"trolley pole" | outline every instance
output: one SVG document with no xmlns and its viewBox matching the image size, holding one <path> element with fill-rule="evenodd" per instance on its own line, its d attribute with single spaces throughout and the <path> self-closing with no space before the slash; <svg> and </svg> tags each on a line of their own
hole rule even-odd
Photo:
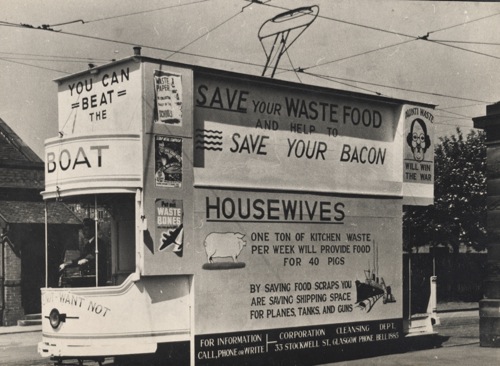
<svg viewBox="0 0 500 366">
<path fill-rule="evenodd" d="M 95 286 L 98 287 L 99 268 L 98 263 L 99 258 L 98 241 L 98 223 L 97 218 L 98 220 L 97 207 L 97 196 L 94 196 L 94 222 L 95 228 L 94 226 L 95 247 Z"/>
</svg>

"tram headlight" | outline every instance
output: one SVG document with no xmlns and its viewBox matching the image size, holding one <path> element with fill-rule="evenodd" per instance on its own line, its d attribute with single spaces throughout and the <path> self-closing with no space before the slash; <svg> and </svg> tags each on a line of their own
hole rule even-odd
<svg viewBox="0 0 500 366">
<path fill-rule="evenodd" d="M 57 329 L 59 326 L 61 322 L 65 322 L 66 318 L 66 314 L 61 314 L 56 308 L 52 309 L 49 315 L 49 322 L 53 329 Z"/>
</svg>

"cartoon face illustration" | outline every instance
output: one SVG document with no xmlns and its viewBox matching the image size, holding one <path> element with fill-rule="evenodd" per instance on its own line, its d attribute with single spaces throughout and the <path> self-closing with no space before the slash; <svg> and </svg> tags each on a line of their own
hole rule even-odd
<svg viewBox="0 0 500 366">
<path fill-rule="evenodd" d="M 411 149 L 415 160 L 420 162 L 424 160 L 425 153 L 431 144 L 430 138 L 427 132 L 427 128 L 425 122 L 419 118 L 415 118 L 412 122 L 410 131 L 407 136 L 407 142 Z"/>
<path fill-rule="evenodd" d="M 158 151 L 160 155 L 163 155 L 164 153 L 165 145 L 163 141 L 160 141 L 158 144 Z"/>
</svg>

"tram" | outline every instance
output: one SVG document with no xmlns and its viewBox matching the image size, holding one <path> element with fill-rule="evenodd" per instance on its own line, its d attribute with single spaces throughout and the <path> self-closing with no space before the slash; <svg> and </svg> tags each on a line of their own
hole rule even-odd
<svg viewBox="0 0 500 366">
<path fill-rule="evenodd" d="M 42 291 L 42 339 L 38 346 L 39 354 L 60 362 L 70 358 L 102 360 L 106 356 L 154 355 L 165 348 L 164 363 L 175 355 L 177 364 L 205 365 L 236 364 L 273 364 L 287 360 L 310 362 L 317 356 L 323 362 L 394 347 L 410 332 L 403 302 L 402 237 L 402 214 L 404 204 L 431 204 L 433 197 L 433 105 L 245 75 L 145 57 L 138 52 L 133 56 L 56 80 L 58 87 L 58 134 L 45 143 L 46 256 L 46 284 Z"/>
</svg>

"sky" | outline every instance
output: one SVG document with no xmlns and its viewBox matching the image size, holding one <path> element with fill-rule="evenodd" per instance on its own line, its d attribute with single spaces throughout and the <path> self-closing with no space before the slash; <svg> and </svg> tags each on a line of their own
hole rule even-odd
<svg viewBox="0 0 500 366">
<path fill-rule="evenodd" d="M 334 0 L 314 1 L 276 0 L 256 2 L 241 0 L 77 0 L 0 0 L 0 116 L 42 159 L 45 139 L 57 136 L 57 85 L 53 80 L 87 69 L 89 63 L 100 65 L 133 55 L 133 45 L 141 46 L 144 56 L 255 75 L 262 75 L 266 58 L 258 34 L 260 26 L 269 19 L 290 9 L 315 5 L 319 6 L 319 15 L 291 46 L 281 60 L 275 78 L 296 82 L 395 98 L 436 105 L 435 128 L 438 136 L 454 134 L 457 126 L 466 132 L 473 126 L 472 118 L 485 115 L 487 105 L 500 101 L 500 2 Z"/>
</svg>

